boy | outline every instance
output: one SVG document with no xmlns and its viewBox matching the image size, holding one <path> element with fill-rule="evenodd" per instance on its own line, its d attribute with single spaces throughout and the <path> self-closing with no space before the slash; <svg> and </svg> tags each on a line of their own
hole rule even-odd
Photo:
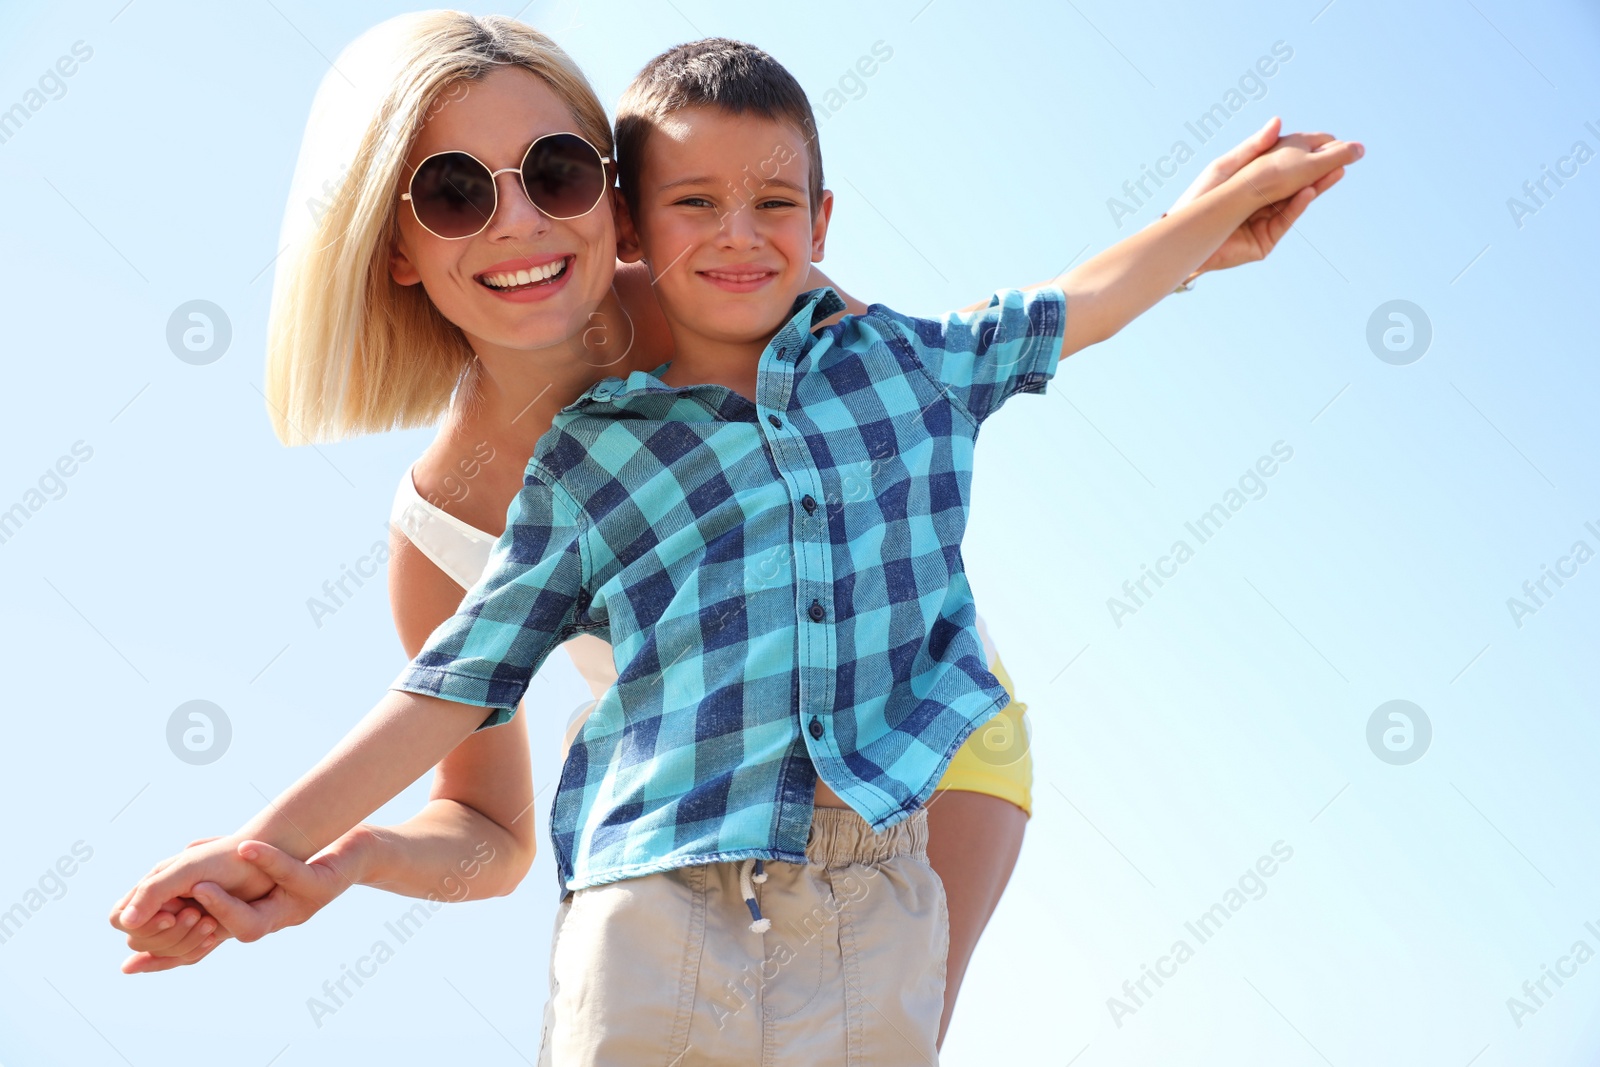
<svg viewBox="0 0 1600 1067">
<path fill-rule="evenodd" d="M 764 52 L 716 39 L 675 48 L 645 66 L 618 108 L 622 256 L 648 261 L 678 354 L 655 372 L 602 380 L 561 413 L 534 453 L 488 572 L 396 681 L 378 713 L 311 778 L 230 840 L 261 839 L 304 857 L 368 814 L 459 742 L 468 714 L 480 729 L 507 721 L 548 651 L 573 634 L 595 631 L 613 642 L 620 676 L 573 743 L 551 813 L 561 886 L 541 1063 L 936 1062 L 946 934 L 942 888 L 925 861 L 925 802 L 952 752 L 1008 699 L 985 665 L 959 552 L 978 425 L 1015 392 L 1040 392 L 1064 355 L 1109 336 L 1169 291 L 1261 206 L 1301 190 L 1349 159 L 1341 146 L 1309 153 L 1289 140 L 1228 183 L 1051 284 L 1003 292 L 974 312 L 917 320 L 878 306 L 814 332 L 841 305 L 832 290 L 804 291 L 810 262 L 821 259 L 831 210 L 809 105 L 795 80 Z M 124 921 L 225 868 L 181 859 L 139 887 Z"/>
</svg>

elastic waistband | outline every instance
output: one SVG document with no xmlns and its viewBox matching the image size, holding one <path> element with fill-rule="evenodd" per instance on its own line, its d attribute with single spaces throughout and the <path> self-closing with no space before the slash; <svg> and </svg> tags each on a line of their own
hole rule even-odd
<svg viewBox="0 0 1600 1067">
<path fill-rule="evenodd" d="M 925 860 L 928 836 L 926 808 L 920 808 L 907 818 L 880 833 L 875 833 L 864 819 L 852 809 L 818 806 L 814 810 L 806 851 L 808 862 L 828 867 L 835 867 L 882 862 L 896 855 L 908 855 Z"/>
</svg>

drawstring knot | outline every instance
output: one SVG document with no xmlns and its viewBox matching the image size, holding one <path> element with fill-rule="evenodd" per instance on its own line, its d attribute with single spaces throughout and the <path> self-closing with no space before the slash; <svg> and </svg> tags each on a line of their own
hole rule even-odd
<svg viewBox="0 0 1600 1067">
<path fill-rule="evenodd" d="M 768 879 L 762 860 L 752 858 L 744 861 L 740 866 L 739 875 L 741 894 L 752 916 L 750 930 L 759 933 L 765 932 L 771 928 L 771 920 L 762 916 L 752 883 L 763 883 Z"/>
</svg>

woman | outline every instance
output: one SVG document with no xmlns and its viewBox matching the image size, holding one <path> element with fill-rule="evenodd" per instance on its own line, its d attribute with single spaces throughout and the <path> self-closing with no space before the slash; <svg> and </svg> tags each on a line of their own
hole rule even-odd
<svg viewBox="0 0 1600 1067">
<path fill-rule="evenodd" d="M 377 98 L 349 102 L 355 129 L 339 132 L 325 82 L 308 129 L 286 227 L 290 251 L 280 260 L 270 329 L 268 399 L 279 438 L 290 444 L 441 421 L 437 439 L 402 477 L 394 508 L 389 579 L 395 622 L 408 657 L 452 611 L 483 568 L 535 444 L 560 409 L 598 378 L 657 367 L 672 351 L 643 267 L 616 265 L 609 168 L 592 201 L 564 205 L 556 188 L 592 162 L 574 133 L 605 163 L 612 151 L 607 116 L 582 75 L 552 41 L 509 19 L 434 12 L 394 19 L 368 33 L 338 60 L 342 72 L 369 62 L 354 83 L 379 87 Z M 527 715 L 516 715 L 500 729 L 473 734 L 437 766 L 429 804 L 399 827 L 358 826 L 306 864 L 262 845 L 255 860 L 278 887 L 250 905 L 218 892 L 199 896 L 200 909 L 180 899 L 130 936 L 129 973 L 197 962 L 227 935 L 249 941 L 305 920 L 356 881 L 416 897 L 438 892 L 438 874 L 489 845 L 497 862 L 482 864 L 456 900 L 509 894 L 530 868 L 536 848 Z M 941 1042 L 970 954 L 1008 879 L 1022 842 L 1031 766 L 1019 703 L 972 736 L 929 806 L 930 861 L 945 883 L 951 931 Z M 495 193 L 476 233 L 441 233 L 427 222 L 471 171 L 457 152 L 485 161 Z M 1261 258 L 1309 198 L 1241 229 L 1204 269 Z M 301 211 L 299 192 L 336 169 L 319 157 L 318 145 L 356 144 L 337 194 L 316 214 Z M 597 697 L 616 678 L 609 645 L 587 636 L 566 645 Z M 1185 198 L 1219 183 L 1276 139 L 1270 126 L 1210 169 Z M 984 630 L 991 668 L 1012 688 Z M 441 159 L 460 166 L 440 185 Z M 519 163 L 545 185 L 520 182 Z"/>
</svg>

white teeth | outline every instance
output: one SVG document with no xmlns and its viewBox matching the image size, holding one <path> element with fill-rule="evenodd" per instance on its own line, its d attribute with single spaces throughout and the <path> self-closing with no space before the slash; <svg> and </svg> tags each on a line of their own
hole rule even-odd
<svg viewBox="0 0 1600 1067">
<path fill-rule="evenodd" d="M 484 283 L 494 288 L 503 289 L 545 281 L 562 274 L 565 270 L 567 262 L 564 258 L 541 266 L 513 272 L 500 272 L 484 275 L 482 279 Z"/>
</svg>

